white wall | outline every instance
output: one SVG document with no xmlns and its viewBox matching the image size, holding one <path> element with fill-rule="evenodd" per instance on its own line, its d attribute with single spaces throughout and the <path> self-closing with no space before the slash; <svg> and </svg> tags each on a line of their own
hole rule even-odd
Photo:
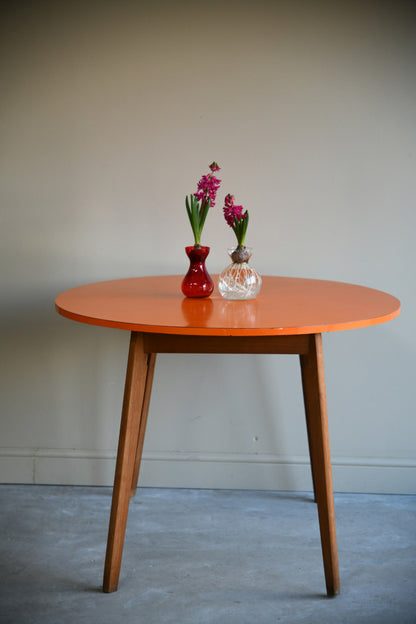
<svg viewBox="0 0 416 624">
<path fill-rule="evenodd" d="M 416 51 L 413 2 L 320 2 L 157 0 L 153 2 L 10 2 L 2 4 L 0 127 L 1 196 L 1 261 L 0 482 L 107 484 L 112 482 L 129 336 L 126 332 L 85 326 L 57 317 L 52 300 L 61 291 L 79 284 L 112 278 L 186 272 L 185 244 L 193 243 L 183 201 L 213 158 L 221 164 L 221 198 L 230 191 L 251 213 L 247 242 L 255 247 L 253 263 L 261 273 L 352 281 L 391 292 L 403 301 L 402 316 L 386 325 L 324 336 L 334 487 L 343 491 L 416 492 L 415 381 L 415 237 Z M 231 356 L 161 355 L 158 361 L 140 484 L 145 485 L 311 489 L 298 362 L 295 356 Z M 208 268 L 213 274 L 224 268 L 233 236 L 222 219 L 220 202 L 210 213 L 202 241 L 212 247 Z"/>
</svg>

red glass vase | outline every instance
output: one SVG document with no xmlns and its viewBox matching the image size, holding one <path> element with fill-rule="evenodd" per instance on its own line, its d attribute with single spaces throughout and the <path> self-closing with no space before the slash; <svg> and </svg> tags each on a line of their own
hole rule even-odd
<svg viewBox="0 0 416 624">
<path fill-rule="evenodd" d="M 213 292 L 214 284 L 205 266 L 205 261 L 209 253 L 210 248 L 206 246 L 188 246 L 184 248 L 190 261 L 189 269 L 182 282 L 182 291 L 185 296 L 188 297 L 198 298 L 207 297 Z"/>
</svg>

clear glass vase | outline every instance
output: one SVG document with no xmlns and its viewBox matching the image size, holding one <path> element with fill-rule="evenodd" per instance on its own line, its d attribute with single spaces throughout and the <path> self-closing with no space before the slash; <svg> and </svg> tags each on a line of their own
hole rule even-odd
<svg viewBox="0 0 416 624">
<path fill-rule="evenodd" d="M 230 256 L 232 263 L 225 268 L 219 276 L 219 291 L 224 298 L 230 300 L 247 300 L 255 298 L 260 290 L 262 281 L 260 275 L 253 267 L 249 266 L 248 262 L 252 254 L 252 248 L 248 247 L 238 247 L 236 248 L 231 248 L 227 250 Z"/>
</svg>

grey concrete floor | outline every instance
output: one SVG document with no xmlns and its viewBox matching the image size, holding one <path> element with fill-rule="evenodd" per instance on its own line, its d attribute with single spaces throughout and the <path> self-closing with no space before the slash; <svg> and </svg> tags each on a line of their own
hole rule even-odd
<svg viewBox="0 0 416 624">
<path fill-rule="evenodd" d="M 101 587 L 111 496 L 111 488 L 20 485 L 2 485 L 0 489 L 0 622 L 10 624 L 94 623 L 187 624 L 271 624 L 277 622 L 317 624 L 334 623 L 414 624 L 416 620 L 416 497 L 337 494 L 335 499 L 342 594 L 334 599 L 326 599 L 316 507 L 310 494 L 253 491 L 156 489 L 139 489 L 130 507 L 119 589 L 115 594 L 102 594 Z"/>
</svg>

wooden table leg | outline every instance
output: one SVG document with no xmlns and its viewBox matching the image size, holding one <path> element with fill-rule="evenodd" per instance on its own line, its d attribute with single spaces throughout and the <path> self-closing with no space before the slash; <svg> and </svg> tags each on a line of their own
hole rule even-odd
<svg viewBox="0 0 416 624">
<path fill-rule="evenodd" d="M 308 353 L 300 355 L 302 372 L 302 380 L 311 456 L 312 470 L 318 511 L 325 577 L 328 597 L 340 594 L 340 586 L 336 534 L 332 479 L 327 413 L 322 342 L 321 334 L 310 335 L 310 344 Z"/>
<path fill-rule="evenodd" d="M 138 481 L 145 434 L 152 387 L 156 358 L 156 353 L 150 353 L 148 356 L 148 366 L 146 380 L 144 397 L 141 416 L 139 434 L 132 482 L 131 491 L 131 497 L 135 496 L 137 488 Z"/>
<path fill-rule="evenodd" d="M 317 498 L 316 477 L 314 473 L 314 467 L 315 463 L 312 458 L 313 452 L 312 438 L 311 431 L 311 423 L 310 400 L 308 400 L 307 383 L 308 383 L 307 370 L 306 361 L 307 363 L 307 358 L 301 354 L 299 357 L 300 359 L 302 382 L 306 423 L 309 452 L 311 468 L 314 497 L 315 502 L 317 502 Z"/>
<path fill-rule="evenodd" d="M 143 335 L 133 331 L 131 335 L 126 377 L 117 457 L 110 520 L 104 573 L 103 592 L 112 592 L 117 590 L 120 570 L 131 489 L 142 414 L 148 368 L 148 354 L 144 353 L 143 342 Z"/>
</svg>

